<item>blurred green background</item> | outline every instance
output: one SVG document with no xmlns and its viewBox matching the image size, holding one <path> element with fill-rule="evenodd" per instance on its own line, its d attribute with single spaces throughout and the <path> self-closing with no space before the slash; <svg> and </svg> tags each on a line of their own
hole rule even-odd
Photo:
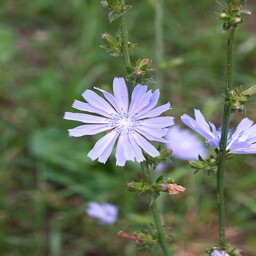
<svg viewBox="0 0 256 256">
<path fill-rule="evenodd" d="M 64 112 L 72 110 L 71 105 L 74 99 L 81 99 L 81 94 L 85 89 L 99 86 L 110 90 L 114 76 L 125 76 L 122 59 L 109 56 L 101 47 L 101 34 L 105 32 L 118 33 L 118 25 L 115 20 L 110 26 L 107 17 L 107 11 L 101 7 L 100 1 L 90 0 L 18 0 L 0 1 L 0 64 L 1 68 L 0 83 L 0 101 L 1 107 L 0 128 L 1 132 L 0 209 L 0 255 L 7 256 L 62 255 L 83 256 L 151 255 L 147 252 L 136 251 L 133 243 L 117 236 L 119 230 L 132 232 L 148 225 L 152 221 L 144 199 L 126 191 L 125 182 L 140 177 L 139 165 L 130 163 L 124 168 L 117 168 L 113 157 L 104 165 L 91 161 L 86 155 L 96 141 L 94 137 L 69 138 L 66 130 L 76 124 L 62 119 Z M 184 113 L 192 114 L 194 108 L 200 108 L 208 119 L 220 126 L 221 121 L 225 73 L 226 37 L 216 13 L 223 9 L 219 4 L 211 0 L 188 1 L 166 0 L 164 4 L 163 30 L 164 36 L 164 60 L 160 63 L 163 71 L 162 102 L 171 101 L 173 109 L 169 113 L 176 118 L 176 123 L 180 124 L 179 116 Z M 202 173 L 195 175 L 186 162 L 173 159 L 164 174 L 187 188 L 186 193 L 178 197 L 161 197 L 163 210 L 171 242 L 177 251 L 176 256 L 203 255 L 204 250 L 217 242 L 217 224 L 215 194 L 215 177 Z M 256 155 L 243 155 L 229 160 L 226 166 L 227 236 L 232 245 L 242 249 L 244 256 L 255 256 L 256 244 Z M 126 1 L 133 6 L 128 15 L 129 40 L 139 45 L 130 52 L 132 60 L 145 57 L 153 60 L 152 68 L 157 69 L 155 58 L 156 54 L 154 20 L 155 14 L 154 1 L 132 1 Z M 256 78 L 256 2 L 248 1 L 246 8 L 251 10 L 253 15 L 245 17 L 246 21 L 237 31 L 236 44 L 235 86 L 246 86 L 255 84 Z M 107 202 L 119 205 L 119 218 L 116 224 L 109 226 L 102 226 L 84 213 L 88 201 Z M 247 106 L 246 116 L 256 121 L 256 105 L 254 101 Z M 232 121 L 235 125 L 243 118 L 243 114 L 234 114 Z"/>
</svg>

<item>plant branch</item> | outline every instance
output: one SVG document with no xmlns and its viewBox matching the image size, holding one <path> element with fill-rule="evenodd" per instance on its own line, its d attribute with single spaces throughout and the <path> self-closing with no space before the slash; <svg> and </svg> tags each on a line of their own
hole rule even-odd
<svg viewBox="0 0 256 256">
<path fill-rule="evenodd" d="M 232 88 L 233 82 L 233 76 L 234 54 L 234 37 L 235 27 L 231 27 L 228 32 L 227 53 L 226 81 L 225 90 L 225 99 L 223 115 L 222 130 L 221 136 L 219 156 L 218 160 L 217 181 L 217 199 L 218 205 L 219 227 L 219 247 L 225 247 L 226 243 L 225 234 L 225 206 L 224 183 L 224 167 L 226 152 L 226 148 L 228 135 L 230 118 L 231 110 L 231 106 L 228 100 L 228 91 Z"/>
<path fill-rule="evenodd" d="M 169 256 L 170 254 L 168 244 L 166 240 L 166 237 L 164 229 L 164 225 L 162 220 L 161 215 L 159 210 L 155 199 L 152 199 L 151 208 L 157 232 L 158 238 L 158 240 L 164 256 Z M 141 163 L 141 167 L 144 178 L 146 182 L 149 182 L 149 184 L 152 184 L 152 181 L 149 168 L 148 163 L 144 161 L 144 162 Z"/>
</svg>

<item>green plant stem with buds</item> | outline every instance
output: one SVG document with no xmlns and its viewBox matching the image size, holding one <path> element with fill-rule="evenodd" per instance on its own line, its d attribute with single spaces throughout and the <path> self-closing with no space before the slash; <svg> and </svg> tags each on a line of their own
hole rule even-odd
<svg viewBox="0 0 256 256">
<path fill-rule="evenodd" d="M 131 63 L 129 54 L 128 41 L 128 33 L 126 23 L 126 14 L 123 14 L 120 18 L 120 33 L 122 44 L 122 49 L 124 61 L 125 63 L 125 67 L 131 67 Z M 121 2 L 124 6 L 125 2 L 124 0 L 123 0 Z"/>
<path fill-rule="evenodd" d="M 169 256 L 170 254 L 168 243 L 167 244 L 166 238 L 163 221 L 162 220 L 161 215 L 159 210 L 155 199 L 151 199 L 151 209 L 154 219 L 155 225 L 157 232 L 158 240 L 164 256 Z M 147 182 L 150 184 L 152 184 L 151 172 L 150 174 L 150 172 L 148 163 L 145 161 L 141 163 L 142 172 L 145 180 Z"/>
<path fill-rule="evenodd" d="M 232 88 L 233 82 L 233 75 L 234 53 L 234 37 L 235 27 L 231 27 L 227 34 L 227 59 L 226 76 L 225 95 L 225 99 L 223 116 L 222 131 L 221 136 L 219 156 L 218 160 L 217 181 L 217 197 L 218 205 L 219 227 L 219 247 L 226 247 L 225 230 L 225 206 L 224 183 L 224 167 L 226 152 L 227 139 L 228 135 L 229 126 L 231 110 L 231 106 L 228 100 L 228 91 Z"/>
<path fill-rule="evenodd" d="M 154 198 L 152 201 L 151 208 L 157 232 L 158 238 L 159 243 L 164 255 L 165 256 L 170 256 L 168 245 L 166 239 L 165 231 L 164 230 L 160 212 L 159 211 L 159 210 L 156 202 Z M 128 41 L 128 33 L 126 25 L 126 18 L 124 13 L 120 18 L 120 35 L 122 42 L 122 50 L 124 61 L 125 67 L 131 67 L 131 63 L 129 54 Z M 151 177 L 148 163 L 145 161 L 141 163 L 141 167 L 144 178 L 146 182 L 149 182 L 149 184 L 152 184 L 152 180 Z M 129 93 L 131 93 L 131 88 L 129 85 Z M 120 3 L 125 4 L 124 0 Z"/>
</svg>

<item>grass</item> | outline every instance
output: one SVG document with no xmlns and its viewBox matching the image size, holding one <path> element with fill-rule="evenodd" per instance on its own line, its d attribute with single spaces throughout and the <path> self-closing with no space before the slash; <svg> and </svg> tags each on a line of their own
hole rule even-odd
<svg viewBox="0 0 256 256">
<path fill-rule="evenodd" d="M 137 165 L 129 164 L 126 169 L 116 167 L 113 157 L 105 166 L 89 160 L 86 155 L 96 140 L 95 138 L 68 138 L 66 130 L 73 125 L 63 119 L 63 112 L 71 110 L 72 99 L 79 99 L 83 91 L 96 85 L 109 89 L 114 76 L 125 76 L 121 59 L 109 56 L 100 47 L 102 33 L 107 32 L 117 33 L 118 27 L 116 23 L 108 24 L 107 13 L 100 5 L 99 1 L 85 0 L 62 1 L 38 0 L 33 2 L 26 0 L 18 1 L 10 0 L 2 3 L 0 9 L 1 20 L 0 31 L 0 102 L 1 108 L 0 127 L 1 131 L 0 188 L 0 254 L 16 256 L 31 255 L 46 255 L 57 256 L 64 255 L 81 256 L 147 255 L 144 251 L 135 252 L 134 245 L 116 236 L 120 229 L 132 231 L 151 222 L 144 199 L 127 192 L 124 185 L 128 180 L 140 177 Z M 222 88 L 224 83 L 225 49 L 225 36 L 222 32 L 221 25 L 214 12 L 222 9 L 212 1 L 174 1 L 165 1 L 164 18 L 164 38 L 165 52 L 163 65 L 164 81 L 162 101 L 170 100 L 174 109 L 170 112 L 179 124 L 178 115 L 185 113 L 192 113 L 193 108 L 201 108 L 211 122 L 220 123 L 221 118 Z M 186 163 L 174 159 L 165 174 L 187 187 L 187 193 L 174 199 L 164 198 L 164 215 L 173 238 L 171 238 L 181 256 L 190 255 L 202 255 L 206 248 L 216 242 L 217 230 L 214 198 L 215 194 L 215 179 L 202 173 L 194 175 Z M 254 197 L 256 176 L 255 168 L 256 160 L 254 155 L 234 157 L 227 163 L 226 182 L 228 203 L 227 214 L 228 236 L 231 243 L 244 250 L 244 255 L 251 256 L 255 250 L 255 223 L 256 202 Z M 128 16 L 129 36 L 131 41 L 139 44 L 131 53 L 132 59 L 148 57 L 155 60 L 153 21 L 154 11 L 151 1 L 130 1 L 133 7 Z M 255 85 L 255 16 L 248 16 L 237 34 L 236 47 L 237 51 L 235 85 Z M 117 204 L 120 210 L 120 217 L 116 225 L 110 226 L 101 226 L 83 213 L 88 201 L 109 202 Z M 255 121 L 255 102 L 249 104 L 246 115 Z M 236 124 L 242 117 L 236 113 L 232 121 Z M 256 6 L 254 2 L 247 6 L 254 12 Z"/>
</svg>

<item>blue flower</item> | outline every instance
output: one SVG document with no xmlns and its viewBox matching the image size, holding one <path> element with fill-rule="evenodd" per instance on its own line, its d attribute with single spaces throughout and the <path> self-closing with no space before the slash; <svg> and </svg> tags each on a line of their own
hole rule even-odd
<svg viewBox="0 0 256 256">
<path fill-rule="evenodd" d="M 167 141 L 166 147 L 172 150 L 172 156 L 184 160 L 196 160 L 198 159 L 198 155 L 202 156 L 203 158 L 206 157 L 207 153 L 206 149 L 200 140 L 188 130 L 186 129 L 182 129 L 178 126 L 174 126 L 169 129 L 169 130 L 165 138 Z"/>
<path fill-rule="evenodd" d="M 233 134 L 230 128 L 227 141 L 226 151 L 227 150 L 234 154 L 256 154 L 256 124 L 251 120 L 245 117 L 239 124 Z M 211 147 L 215 147 L 219 148 L 221 136 L 221 128 L 217 130 L 214 124 L 206 122 L 205 118 L 199 110 L 194 110 L 195 115 L 195 119 L 191 118 L 191 117 L 185 114 L 181 116 L 182 122 L 201 135 L 206 139 L 206 143 L 210 145 Z"/>
<path fill-rule="evenodd" d="M 124 78 L 115 78 L 113 82 L 113 95 L 99 88 L 94 88 L 103 93 L 104 98 L 100 96 L 91 90 L 86 90 L 82 95 L 87 103 L 75 100 L 73 104 L 73 108 L 83 111 L 88 112 L 93 114 L 76 113 L 66 112 L 64 116 L 65 119 L 83 122 L 84 124 L 69 130 L 69 135 L 76 137 L 87 135 L 93 135 L 102 132 L 107 132 L 95 145 L 88 155 L 92 160 L 98 159 L 99 162 L 105 163 L 109 157 L 116 143 L 116 165 L 120 166 L 124 166 L 127 160 L 140 162 L 144 161 L 143 150 L 153 157 L 159 156 L 159 151 L 147 140 L 165 143 L 167 141 L 163 138 L 166 134 L 169 126 L 174 124 L 173 117 L 158 117 L 164 112 L 170 108 L 170 103 L 156 107 L 159 97 L 159 90 L 152 92 L 151 90 L 147 91 L 147 86 L 138 84 L 132 91 L 130 103 L 126 84 Z"/>
<path fill-rule="evenodd" d="M 228 254 L 223 251 L 215 249 L 210 255 L 211 256 L 229 256 L 229 254 Z"/>
<path fill-rule="evenodd" d="M 114 224 L 118 216 L 118 209 L 115 205 L 106 203 L 101 204 L 94 202 L 89 202 L 86 211 L 87 214 L 91 217 L 98 219 L 100 224 Z"/>
</svg>

